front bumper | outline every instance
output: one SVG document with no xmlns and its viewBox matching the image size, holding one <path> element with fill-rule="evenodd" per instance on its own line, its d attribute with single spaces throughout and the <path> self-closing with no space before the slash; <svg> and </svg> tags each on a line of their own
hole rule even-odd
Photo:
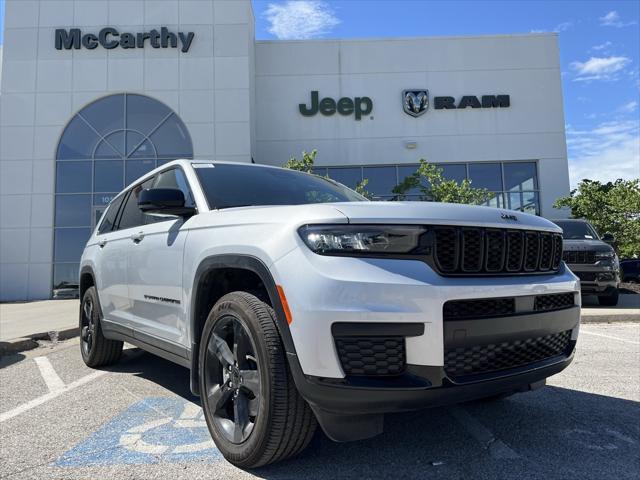
<svg viewBox="0 0 640 480">
<path fill-rule="evenodd" d="M 619 288 L 621 279 L 619 270 L 608 268 L 596 265 L 569 264 L 568 266 L 573 273 L 580 279 L 580 286 L 582 294 L 587 295 L 610 295 L 615 289 Z"/>
</svg>

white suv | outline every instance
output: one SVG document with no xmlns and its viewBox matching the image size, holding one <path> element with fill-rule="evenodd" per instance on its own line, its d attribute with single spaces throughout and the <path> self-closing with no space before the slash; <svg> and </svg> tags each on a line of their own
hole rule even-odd
<svg viewBox="0 0 640 480">
<path fill-rule="evenodd" d="M 563 265 L 561 229 L 541 217 L 484 207 L 416 202 L 371 202 L 338 183 L 314 175 L 265 166 L 220 162 L 177 160 L 144 175 L 113 200 L 84 250 L 80 272 L 80 318 L 82 358 L 92 368 L 117 361 L 125 341 L 191 369 L 191 391 L 200 396 L 211 436 L 224 456 L 235 465 L 252 468 L 280 460 L 304 450 L 318 423 L 330 438 L 339 442 L 361 439 L 382 433 L 384 413 L 507 395 L 536 388 L 571 363 L 578 332 L 580 313 L 579 280 Z"/>
</svg>

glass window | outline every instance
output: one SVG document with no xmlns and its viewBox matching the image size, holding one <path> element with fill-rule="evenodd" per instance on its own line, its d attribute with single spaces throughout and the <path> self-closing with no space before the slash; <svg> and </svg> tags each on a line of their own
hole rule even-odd
<svg viewBox="0 0 640 480">
<path fill-rule="evenodd" d="M 172 188 L 181 190 L 183 192 L 185 200 L 185 206 L 193 207 L 195 204 L 188 182 L 183 171 L 179 168 L 173 168 L 167 171 L 159 173 L 155 178 L 152 188 Z"/>
<path fill-rule="evenodd" d="M 62 162 L 57 164 L 56 169 L 56 193 L 87 193 L 92 191 L 92 163 L 89 161 L 81 161 L 79 162 Z"/>
<path fill-rule="evenodd" d="M 119 159 L 123 158 L 125 149 L 125 131 L 121 130 L 107 135 L 98 145 L 92 158 L 101 159 L 112 159 L 116 158 Z"/>
<path fill-rule="evenodd" d="M 557 220 L 553 222 L 563 229 L 563 235 L 564 239 L 600 239 L 600 237 L 592 226 L 587 222 L 579 220 Z"/>
<path fill-rule="evenodd" d="M 54 262 L 75 262 L 79 261 L 87 241 L 91 234 L 90 228 L 57 228 L 55 231 L 55 239 Z"/>
<path fill-rule="evenodd" d="M 143 183 L 134 187 L 129 195 L 123 208 L 123 211 L 119 222 L 118 229 L 121 230 L 152 223 L 159 217 L 153 217 L 150 215 L 145 214 L 138 208 L 138 199 L 140 192 L 144 189 L 152 188 L 151 187 L 155 178 L 151 178 Z"/>
<path fill-rule="evenodd" d="M 396 170 L 396 166 L 386 166 L 384 167 L 364 167 L 363 172 L 363 178 L 369 180 L 366 189 L 374 195 L 392 195 L 392 189 L 397 185 Z"/>
<path fill-rule="evenodd" d="M 332 179 L 350 188 L 355 188 L 358 183 L 362 181 L 362 169 L 359 167 L 352 167 L 348 168 L 328 168 L 328 176 Z"/>
<path fill-rule="evenodd" d="M 126 176 L 125 182 L 127 186 L 132 183 L 147 173 L 156 168 L 156 164 L 155 160 L 127 160 L 125 164 Z"/>
<path fill-rule="evenodd" d="M 251 205 L 290 205 L 331 202 L 365 201 L 364 197 L 334 182 L 312 175 L 295 171 L 248 165 L 218 164 L 213 168 L 198 168 L 196 163 L 196 172 L 211 208 L 227 208 Z"/>
<path fill-rule="evenodd" d="M 505 179 L 505 190 L 510 191 L 536 190 L 538 189 L 536 171 L 536 164 L 533 162 L 511 162 L 511 163 L 503 163 Z"/>
<path fill-rule="evenodd" d="M 106 214 L 104 214 L 103 220 L 98 230 L 99 234 L 110 232 L 113 228 L 115 224 L 116 216 L 121 205 L 126 195 L 121 195 L 113 202 L 109 205 Z"/>
<path fill-rule="evenodd" d="M 127 94 L 126 105 L 127 108 L 126 121 L 127 128 L 133 130 L 140 132 L 144 135 L 148 135 L 172 112 L 167 106 L 162 103 L 141 95 Z"/>
<path fill-rule="evenodd" d="M 438 167 L 443 169 L 443 177 L 448 180 L 454 180 L 459 183 L 466 179 L 466 166 L 463 164 L 438 164 Z"/>
<path fill-rule="evenodd" d="M 502 191 L 502 180 L 501 167 L 500 163 L 469 163 L 469 176 L 473 187 L 478 188 L 485 188 L 492 191 Z"/>
<path fill-rule="evenodd" d="M 328 169 L 323 167 L 315 167 L 312 169 L 312 173 L 323 177 L 327 176 L 328 172 Z"/>
<path fill-rule="evenodd" d="M 106 136 L 117 130 L 123 130 L 125 127 L 124 117 L 125 113 L 125 95 L 119 94 L 101 98 L 83 108 L 79 114 L 83 118 L 102 136 Z"/>
<path fill-rule="evenodd" d="M 400 165 L 397 167 L 398 171 L 398 183 L 402 182 L 405 178 L 415 173 L 420 165 L 417 164 L 410 165 Z M 415 200 L 416 196 L 420 194 L 420 190 L 417 188 L 407 191 L 407 195 L 412 195 L 412 197 L 407 197 L 406 200 Z M 428 182 L 421 176 L 421 182 L 423 186 L 428 186 Z"/>
<path fill-rule="evenodd" d="M 96 206 L 105 206 L 109 204 L 115 197 L 119 192 L 108 192 L 110 193 L 106 193 L 94 194 L 93 199 L 93 205 Z"/>
<path fill-rule="evenodd" d="M 67 288 L 79 288 L 79 263 L 63 263 L 54 265 L 54 285 L 53 283 L 54 294 L 56 290 Z"/>
<path fill-rule="evenodd" d="M 56 195 L 55 204 L 55 227 L 87 227 L 91 226 L 91 195 Z"/>
<path fill-rule="evenodd" d="M 127 137 L 127 154 L 129 158 L 155 158 L 156 154 L 154 145 L 149 140 L 134 132 L 128 132 Z"/>
<path fill-rule="evenodd" d="M 159 128 L 150 136 L 150 139 L 156 147 L 158 157 L 169 158 L 173 159 L 180 158 L 191 158 L 192 154 L 191 143 L 187 130 L 183 123 L 173 115 L 170 118 L 163 122 Z"/>
<path fill-rule="evenodd" d="M 94 192 L 120 192 L 124 187 L 124 175 L 123 160 L 111 160 L 109 161 L 96 161 L 94 171 Z"/>
<path fill-rule="evenodd" d="M 508 204 L 509 209 L 522 211 L 528 213 L 539 214 L 539 204 L 537 192 L 507 192 Z"/>
<path fill-rule="evenodd" d="M 57 160 L 91 159 L 94 148 L 100 138 L 88 125 L 84 120 L 76 116 L 69 123 L 65 129 L 58 146 L 57 155 Z"/>
<path fill-rule="evenodd" d="M 502 192 L 489 192 L 490 198 L 482 205 L 484 205 L 496 208 L 505 208 L 504 198 Z"/>
</svg>

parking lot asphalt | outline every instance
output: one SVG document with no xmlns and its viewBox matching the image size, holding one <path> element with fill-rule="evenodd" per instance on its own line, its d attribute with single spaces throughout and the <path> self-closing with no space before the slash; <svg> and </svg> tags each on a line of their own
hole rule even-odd
<svg viewBox="0 0 640 480">
<path fill-rule="evenodd" d="M 461 405 L 386 416 L 384 434 L 369 440 L 345 444 L 334 443 L 318 432 L 307 450 L 294 459 L 253 471 L 243 471 L 227 463 L 211 443 L 197 399 L 189 395 L 187 370 L 134 348 L 126 349 L 123 361 L 107 370 L 90 370 L 80 361 L 77 338 L 0 359 L 0 478 L 145 478 L 283 479 L 287 478 L 324 479 L 347 478 L 453 478 L 637 479 L 640 475 L 640 323 L 582 325 L 575 361 L 568 369 L 550 379 L 546 388 L 501 400 L 476 402 Z"/>
</svg>

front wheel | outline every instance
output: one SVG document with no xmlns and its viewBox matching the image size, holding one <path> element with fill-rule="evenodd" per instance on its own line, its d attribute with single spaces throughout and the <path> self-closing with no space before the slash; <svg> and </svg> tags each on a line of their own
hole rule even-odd
<svg viewBox="0 0 640 480">
<path fill-rule="evenodd" d="M 309 406 L 298 393 L 291 375 L 282 343 L 275 322 L 275 313 L 269 306 L 254 296 L 244 292 L 233 292 L 222 297 L 213 307 L 206 321 L 201 340 L 199 358 L 199 377 L 202 405 L 209 430 L 216 445 L 226 459 L 239 467 L 254 468 L 285 459 L 302 451 L 310 441 L 317 426 L 315 417 Z"/>
<path fill-rule="evenodd" d="M 600 305 L 603 306 L 615 306 L 618 304 L 619 298 L 619 290 L 616 288 L 611 294 L 603 296 L 598 296 L 598 300 Z"/>
</svg>

